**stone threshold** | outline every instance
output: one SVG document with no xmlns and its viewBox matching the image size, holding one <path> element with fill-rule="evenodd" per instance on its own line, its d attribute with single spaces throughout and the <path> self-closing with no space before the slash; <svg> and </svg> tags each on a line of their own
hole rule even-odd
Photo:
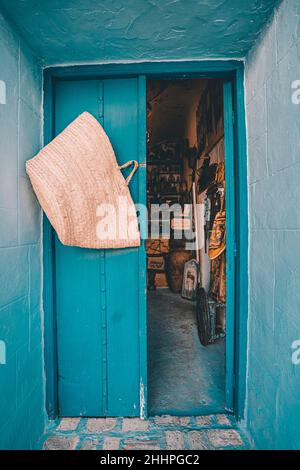
<svg viewBox="0 0 300 470">
<path fill-rule="evenodd" d="M 136 418 L 62 418 L 50 423 L 39 444 L 39 448 L 46 450 L 224 450 L 243 450 L 250 449 L 249 441 L 238 427 L 233 417 L 223 414 L 202 416 L 180 417 L 167 415 L 154 417 L 143 420 Z"/>
</svg>

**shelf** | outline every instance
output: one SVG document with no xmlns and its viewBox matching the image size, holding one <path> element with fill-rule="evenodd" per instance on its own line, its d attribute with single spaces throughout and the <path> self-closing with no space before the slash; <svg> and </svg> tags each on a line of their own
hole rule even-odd
<svg viewBox="0 0 300 470">
<path fill-rule="evenodd" d="M 180 160 L 170 160 L 162 159 L 164 160 L 159 160 L 147 161 L 147 165 L 158 165 L 162 166 L 169 165 L 176 165 L 180 166 L 182 165 L 182 161 Z"/>
<path fill-rule="evenodd" d="M 181 195 L 181 193 L 160 193 L 160 196 L 163 197 L 176 197 L 174 196 L 180 197 Z"/>
<path fill-rule="evenodd" d="M 158 199 L 164 197 L 162 198 L 175 197 L 181 197 L 182 195 L 181 193 L 177 194 L 179 193 L 163 194 L 158 193 L 156 194 L 148 194 L 149 199 L 150 198 L 154 198 Z"/>
</svg>

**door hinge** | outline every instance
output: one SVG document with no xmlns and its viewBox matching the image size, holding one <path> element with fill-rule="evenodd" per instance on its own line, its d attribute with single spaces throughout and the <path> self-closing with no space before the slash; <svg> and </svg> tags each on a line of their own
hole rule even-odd
<svg viewBox="0 0 300 470">
<path fill-rule="evenodd" d="M 237 246 L 235 241 L 234 246 L 234 257 L 238 256 L 237 255 Z"/>
<path fill-rule="evenodd" d="M 103 99 L 98 99 L 98 118 L 103 118 L 103 106 L 104 102 Z"/>
</svg>

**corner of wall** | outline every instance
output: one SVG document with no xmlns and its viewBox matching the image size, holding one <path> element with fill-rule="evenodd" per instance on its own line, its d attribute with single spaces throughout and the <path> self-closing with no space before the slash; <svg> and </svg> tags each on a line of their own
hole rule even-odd
<svg viewBox="0 0 300 470">
<path fill-rule="evenodd" d="M 0 104 L 1 170 L 0 183 L 0 218 L 1 222 L 0 241 L 0 256 L 2 288 L 0 306 L 1 314 L 0 339 L 5 342 L 7 351 L 6 363 L 1 365 L 1 390 L 2 396 L 0 408 L 0 449 L 26 449 L 33 448 L 45 425 L 43 365 L 42 357 L 42 319 L 41 286 L 42 272 L 40 251 L 42 242 L 40 222 L 41 210 L 33 194 L 25 169 L 25 161 L 35 155 L 42 145 L 42 69 L 41 62 L 23 39 L 0 12 L 1 61 L 0 79 L 5 85 L 6 93 L 5 102 Z"/>
<path fill-rule="evenodd" d="M 300 243 L 300 227 L 298 217 L 296 213 L 300 200 L 293 190 L 300 176 L 299 169 L 299 110 L 292 102 L 292 81 L 299 78 L 299 27 L 300 5 L 298 0 L 285 0 L 278 3 L 268 24 L 255 45 L 246 57 L 245 74 L 248 170 L 249 234 L 249 303 L 246 418 L 246 425 L 258 448 L 299 448 L 295 421 L 292 417 L 297 409 L 295 390 L 300 387 L 300 382 L 294 366 L 289 359 L 291 354 L 291 345 L 297 332 L 297 323 L 294 313 L 297 309 L 297 291 L 287 293 L 286 286 L 294 284 L 294 277 L 298 271 L 297 256 L 290 247 Z M 288 388 L 284 387 L 285 382 L 289 384 Z"/>
</svg>

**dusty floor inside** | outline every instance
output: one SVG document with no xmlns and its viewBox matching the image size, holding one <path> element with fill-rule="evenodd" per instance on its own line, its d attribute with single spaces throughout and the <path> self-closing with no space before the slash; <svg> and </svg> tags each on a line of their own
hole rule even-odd
<svg viewBox="0 0 300 470">
<path fill-rule="evenodd" d="M 189 450 L 213 450 L 230 449 L 243 450 L 251 448 L 246 438 L 237 428 L 233 418 L 223 415 L 211 415 L 209 416 L 187 417 L 163 416 L 141 420 L 137 418 L 65 418 L 61 420 L 52 422 L 39 445 L 46 450 L 119 450 L 180 450 L 184 449 Z"/>
<path fill-rule="evenodd" d="M 225 410 L 225 340 L 220 340 L 206 347 L 202 346 L 198 337 L 195 310 L 195 303 L 182 299 L 179 294 L 174 294 L 168 289 L 159 289 L 148 293 L 148 320 L 149 394 L 149 414 L 154 416 L 167 413 L 179 415 L 194 415 L 206 413 L 219 413 Z"/>
</svg>

